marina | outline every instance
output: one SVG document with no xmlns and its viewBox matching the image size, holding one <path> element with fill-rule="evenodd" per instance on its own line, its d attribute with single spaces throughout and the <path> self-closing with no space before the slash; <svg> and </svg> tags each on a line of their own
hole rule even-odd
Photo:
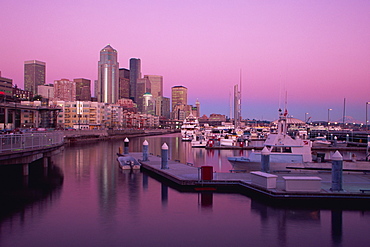
<svg viewBox="0 0 370 247">
<path fill-rule="evenodd" d="M 1 197 L 8 207 L 2 204 L 0 227 L 2 233 L 0 243 L 2 247 L 31 245 L 38 246 L 123 246 L 229 246 L 321 246 L 339 245 L 346 247 L 370 241 L 366 231 L 369 227 L 369 212 L 365 198 L 370 193 L 365 190 L 369 175 L 365 171 L 353 172 L 344 171 L 343 191 L 339 192 L 330 192 L 331 184 L 331 173 L 327 170 L 304 170 L 299 168 L 278 170 L 271 166 L 271 177 L 276 176 L 276 189 L 262 189 L 253 183 L 260 183 L 256 168 L 252 179 L 250 170 L 246 172 L 234 171 L 226 157 L 240 154 L 245 155 L 246 150 L 192 148 L 190 142 L 183 142 L 179 133 L 154 136 L 131 137 L 127 147 L 123 138 L 93 142 L 68 144 L 61 152 L 51 157 L 47 168 L 42 164 L 31 164 L 28 179 L 22 177 L 19 166 L 1 167 Z M 294 185 L 296 177 L 321 177 L 321 192 L 325 197 L 329 194 L 335 194 L 363 198 L 359 200 L 335 200 L 334 205 L 325 203 L 325 200 L 303 199 L 307 203 L 296 203 L 288 198 L 272 198 L 271 195 L 314 195 L 318 192 L 286 192 L 283 177 L 290 177 L 289 185 Z M 120 149 L 139 160 L 143 160 L 144 141 L 148 142 L 148 162 L 141 161 L 141 169 L 122 170 L 117 161 L 117 153 Z M 162 146 L 165 142 L 168 146 L 168 169 L 161 169 Z M 21 194 L 28 201 L 11 204 Z M 331 163 L 313 163 L 326 169 Z M 345 162 L 344 170 L 348 167 L 349 162 Z M 362 162 L 358 161 L 355 165 L 359 166 Z"/>
<path fill-rule="evenodd" d="M 161 168 L 161 158 L 157 156 L 149 156 L 149 161 L 140 161 L 143 169 L 159 176 L 160 178 L 169 180 L 179 186 L 182 186 L 181 190 L 194 191 L 205 190 L 237 192 L 251 194 L 272 200 L 272 203 L 298 203 L 305 204 L 308 200 L 323 203 L 327 206 L 339 203 L 348 206 L 352 204 L 353 207 L 368 207 L 370 203 L 370 172 L 370 166 L 368 162 L 355 165 L 360 168 L 344 169 L 343 180 L 344 180 L 343 187 L 340 191 L 332 191 L 333 184 L 330 163 L 317 164 L 313 167 L 285 167 L 285 170 L 274 170 L 269 174 L 275 174 L 276 178 L 276 185 L 271 189 L 252 182 L 252 172 L 238 171 L 230 170 L 230 173 L 220 173 L 203 170 L 204 167 L 194 167 L 174 161 L 168 161 L 168 168 Z M 308 191 L 301 189 L 288 191 L 283 181 L 292 178 L 314 178 L 320 178 L 320 188 L 316 191 Z M 133 152 L 132 156 L 139 160 L 142 158 L 142 154 Z M 266 172 L 262 176 L 269 176 Z M 367 169 L 360 169 L 365 166 Z"/>
</svg>

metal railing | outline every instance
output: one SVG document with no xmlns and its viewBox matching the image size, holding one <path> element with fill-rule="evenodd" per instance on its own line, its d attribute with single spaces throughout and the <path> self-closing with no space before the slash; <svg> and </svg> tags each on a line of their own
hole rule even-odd
<svg viewBox="0 0 370 247">
<path fill-rule="evenodd" d="M 64 135 L 63 131 L 54 131 L 52 132 L 33 133 L 17 134 L 8 134 L 0 135 L 0 153 L 4 152 L 15 151 L 20 151 L 28 149 L 38 149 L 61 145 L 64 143 Z"/>
</svg>

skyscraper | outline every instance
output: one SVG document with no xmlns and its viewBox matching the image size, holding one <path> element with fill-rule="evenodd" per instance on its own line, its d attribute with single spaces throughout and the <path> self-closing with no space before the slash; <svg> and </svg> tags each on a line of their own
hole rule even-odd
<svg viewBox="0 0 370 247">
<path fill-rule="evenodd" d="M 174 111 L 176 105 L 187 105 L 187 88 L 183 86 L 173 86 L 172 89 L 172 111 Z"/>
<path fill-rule="evenodd" d="M 98 63 L 98 74 L 97 95 L 96 95 L 98 102 L 109 103 L 116 103 L 118 99 L 119 89 L 118 91 L 119 85 L 119 64 L 117 60 L 117 51 L 109 45 L 105 46 L 100 52 L 100 60 Z"/>
<path fill-rule="evenodd" d="M 26 91 L 31 91 L 35 95 L 37 94 L 38 86 L 40 85 L 44 85 L 45 83 L 45 77 L 46 66 L 45 62 L 43 62 L 35 60 L 31 60 L 29 61 L 25 61 L 24 64 L 24 87 Z"/>
<path fill-rule="evenodd" d="M 120 68 L 119 71 L 119 99 L 125 98 L 128 99 L 130 98 L 130 70 L 124 68 Z"/>
<path fill-rule="evenodd" d="M 141 78 L 141 60 L 137 58 L 131 58 L 130 61 L 130 97 L 136 104 L 137 102 L 137 96 L 138 98 L 137 91 L 137 80 Z"/>
<path fill-rule="evenodd" d="M 90 101 L 91 99 L 91 81 L 87 79 L 82 78 L 78 78 L 73 80 L 76 84 L 76 100 L 79 101 Z"/>
<path fill-rule="evenodd" d="M 236 128 L 240 127 L 241 121 L 241 93 L 238 87 L 238 84 L 237 84 L 235 85 L 234 86 L 234 127 Z"/>
<path fill-rule="evenodd" d="M 149 81 L 150 85 L 150 93 L 151 93 L 154 100 L 158 98 L 163 96 L 163 77 L 158 75 L 144 75 L 144 79 L 145 78 Z"/>
</svg>

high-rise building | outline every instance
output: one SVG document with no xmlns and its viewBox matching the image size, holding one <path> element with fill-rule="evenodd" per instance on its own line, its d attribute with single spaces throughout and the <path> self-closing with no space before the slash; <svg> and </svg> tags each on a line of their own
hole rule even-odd
<svg viewBox="0 0 370 247">
<path fill-rule="evenodd" d="M 129 70 L 125 68 L 120 68 L 119 71 L 119 99 L 125 98 L 128 99 L 130 98 L 130 70 Z"/>
<path fill-rule="evenodd" d="M 195 114 L 193 114 L 195 117 L 199 118 L 200 116 L 200 103 L 198 99 L 196 101 L 196 110 Z"/>
<path fill-rule="evenodd" d="M 137 93 L 136 101 L 139 113 L 144 111 L 144 95 L 145 93 L 149 93 L 151 92 L 151 88 L 150 81 L 147 79 L 149 78 L 141 78 L 137 80 L 136 91 L 137 89 L 136 95 Z"/>
<path fill-rule="evenodd" d="M 137 89 L 137 80 L 141 78 L 141 60 L 137 58 L 131 58 L 130 61 L 130 97 L 136 104 L 137 102 L 137 96 L 138 98 Z"/>
<path fill-rule="evenodd" d="M 97 95 L 96 95 L 98 102 L 109 103 L 116 103 L 118 99 L 119 89 L 118 91 L 119 83 L 119 64 L 117 60 L 117 51 L 109 45 L 105 46 L 100 52 L 100 60 L 98 63 L 98 78 L 97 91 L 96 89 Z"/>
<path fill-rule="evenodd" d="M 153 99 L 156 99 L 163 96 L 163 77 L 158 75 L 144 75 L 144 79 L 145 77 L 148 81 L 150 85 L 150 92 L 152 95 Z"/>
<path fill-rule="evenodd" d="M 82 78 L 78 78 L 73 80 L 76 84 L 76 100 L 79 101 L 90 101 L 91 99 L 91 80 L 86 79 Z"/>
<path fill-rule="evenodd" d="M 235 129 L 239 127 L 240 127 L 241 121 L 241 93 L 238 87 L 238 84 L 234 85 L 234 125 Z"/>
<path fill-rule="evenodd" d="M 54 83 L 54 100 L 67 101 L 76 101 L 76 83 L 67 79 L 63 79 L 59 80 L 55 80 Z"/>
<path fill-rule="evenodd" d="M 37 93 L 38 88 L 36 88 L 40 85 L 44 85 L 46 76 L 45 77 L 46 66 L 45 62 L 43 62 L 35 60 L 31 60 L 29 61 L 25 61 L 24 64 L 24 89 L 27 91 L 31 91 L 35 96 L 38 92 Z"/>
<path fill-rule="evenodd" d="M 172 89 L 172 111 L 174 111 L 177 104 L 178 105 L 187 105 L 187 88 L 183 86 L 173 86 Z"/>
</svg>

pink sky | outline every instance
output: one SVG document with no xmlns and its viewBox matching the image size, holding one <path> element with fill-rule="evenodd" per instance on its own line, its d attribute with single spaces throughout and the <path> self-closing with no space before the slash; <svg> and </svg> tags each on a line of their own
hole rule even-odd
<svg viewBox="0 0 370 247">
<path fill-rule="evenodd" d="M 346 98 L 346 115 L 365 121 L 365 103 L 370 100 L 370 1 L 268 1 L 228 0 L 174 1 L 170 0 L 134 1 L 117 0 L 113 1 L 66 0 L 62 1 L 42 0 L 26 1 L 16 0 L 1 2 L 0 29 L 0 70 L 4 77 L 13 79 L 13 83 L 23 88 L 23 63 L 27 60 L 38 60 L 46 62 L 48 84 L 60 78 L 78 78 L 97 79 L 97 66 L 100 50 L 108 44 L 118 51 L 120 66 L 127 68 L 131 57 L 141 58 L 143 75 L 162 75 L 164 79 L 164 95 L 169 98 L 171 86 L 182 85 L 188 88 L 189 104 L 194 104 L 197 98 L 201 103 L 201 114 L 219 113 L 229 115 L 229 97 L 234 84 L 239 83 L 239 73 L 242 69 L 242 118 L 276 120 L 279 103 L 283 108 L 285 91 L 288 92 L 288 112 L 296 118 L 304 119 L 306 111 L 313 121 L 327 119 L 328 108 L 334 109 L 329 113 L 331 122 L 340 119 L 343 114 L 343 99 Z"/>
</svg>

